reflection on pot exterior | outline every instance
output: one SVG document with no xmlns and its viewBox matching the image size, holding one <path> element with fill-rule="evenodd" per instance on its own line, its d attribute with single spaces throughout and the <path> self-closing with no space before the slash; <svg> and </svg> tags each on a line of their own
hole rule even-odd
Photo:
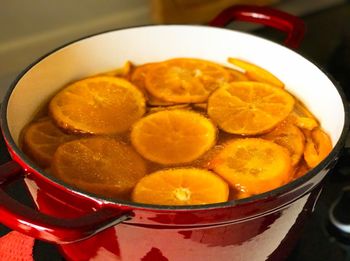
<svg viewBox="0 0 350 261">
<path fill-rule="evenodd" d="M 61 246 L 61 251 L 67 256 L 74 256 L 77 258 L 71 260 L 108 260 L 108 256 L 113 260 L 141 260 L 145 261 L 158 260 L 175 260 L 174 257 L 181 258 L 176 260 L 192 261 L 195 260 L 252 260 L 257 261 L 269 260 L 269 257 L 278 255 L 278 261 L 288 256 L 288 252 L 285 247 L 279 249 L 288 233 L 297 233 L 299 230 L 297 222 L 300 222 L 299 218 L 304 219 L 304 213 L 309 211 L 308 207 L 312 205 L 310 201 L 310 194 L 309 194 L 296 201 L 291 205 L 278 212 L 247 222 L 230 225 L 215 226 L 206 228 L 198 228 L 193 230 L 163 229 L 159 229 L 131 226 L 123 224 L 116 227 L 113 233 L 106 231 L 96 236 L 81 243 Z M 294 225 L 298 231 L 294 231 Z M 105 242 L 107 237 L 109 242 Z M 166 237 L 168 241 L 163 241 Z M 118 249 L 122 249 L 121 253 Z M 89 251 L 90 255 L 86 255 Z M 92 248 L 88 246 L 95 246 Z"/>
<path fill-rule="evenodd" d="M 290 204 L 270 213 L 240 222 L 234 223 L 184 228 L 164 225 L 154 226 L 148 226 L 126 223 L 120 224 L 115 227 L 104 231 L 84 241 L 60 246 L 61 253 L 69 260 L 141 260 L 145 261 L 150 260 L 231 260 L 281 260 L 287 257 L 293 246 L 293 240 L 301 230 L 301 225 L 306 217 L 311 213 L 320 191 L 318 186 L 311 191 Z M 47 194 L 47 190 L 40 190 L 35 181 L 27 178 L 26 183 L 40 211 L 56 216 L 69 217 L 82 215 L 82 208 L 78 213 L 75 205 L 69 206 L 66 201 L 59 201 L 52 195 Z"/>
</svg>

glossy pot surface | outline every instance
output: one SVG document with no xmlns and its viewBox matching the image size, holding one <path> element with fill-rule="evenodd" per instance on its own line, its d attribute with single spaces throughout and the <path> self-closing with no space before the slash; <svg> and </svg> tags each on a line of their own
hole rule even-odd
<svg viewBox="0 0 350 261">
<path fill-rule="evenodd" d="M 161 26 L 147 26 L 117 30 L 96 35 L 71 43 L 47 55 L 35 63 L 19 76 L 4 99 L 1 117 L 2 130 L 10 153 L 14 161 L 0 169 L 1 180 L 8 182 L 24 173 L 25 181 L 39 211 L 31 210 L 14 202 L 0 189 L 0 221 L 6 225 L 30 235 L 59 244 L 63 255 L 69 260 L 282 260 L 293 246 L 304 220 L 311 212 L 320 191 L 320 184 L 335 162 L 344 142 L 348 126 L 346 109 L 342 92 L 323 71 L 293 50 L 256 36 L 231 30 L 204 26 L 165 25 Z M 32 164 L 19 148 L 20 131 L 60 88 L 68 83 L 83 77 L 121 67 L 128 59 L 136 64 L 165 60 L 174 57 L 192 57 L 210 60 L 230 67 L 227 61 L 228 57 L 242 58 L 267 69 L 284 82 L 288 91 L 300 99 L 313 112 L 332 139 L 334 147 L 330 155 L 308 174 L 280 188 L 248 199 L 204 206 L 182 207 L 153 206 L 106 199 L 82 192 L 48 175 L 41 169 Z"/>
</svg>

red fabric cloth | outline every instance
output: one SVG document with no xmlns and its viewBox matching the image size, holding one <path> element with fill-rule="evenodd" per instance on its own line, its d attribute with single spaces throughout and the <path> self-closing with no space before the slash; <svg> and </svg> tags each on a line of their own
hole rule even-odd
<svg viewBox="0 0 350 261">
<path fill-rule="evenodd" d="M 13 231 L 0 238 L 0 261 L 33 261 L 33 255 L 34 239 L 16 231 Z"/>
</svg>

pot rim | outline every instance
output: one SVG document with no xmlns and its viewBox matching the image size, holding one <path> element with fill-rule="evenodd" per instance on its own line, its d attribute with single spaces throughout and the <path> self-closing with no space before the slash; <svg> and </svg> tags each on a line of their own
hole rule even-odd
<svg viewBox="0 0 350 261">
<path fill-rule="evenodd" d="M 103 202 L 109 204 L 116 204 L 135 209 L 162 210 L 180 211 L 195 210 L 204 210 L 220 208 L 226 208 L 245 204 L 277 196 L 289 192 L 310 180 L 317 175 L 320 171 L 328 166 L 336 157 L 342 149 L 345 142 L 349 127 L 349 122 L 348 118 L 349 114 L 346 98 L 341 86 L 327 73 L 313 61 L 286 47 L 280 44 L 267 39 L 244 32 L 226 28 L 217 28 L 206 25 L 185 25 L 173 24 L 171 25 L 143 25 L 126 27 L 108 30 L 92 34 L 73 40 L 53 49 L 32 62 L 17 75 L 10 85 L 1 104 L 1 113 L 0 124 L 3 136 L 8 146 L 11 150 L 24 164 L 37 173 L 52 181 L 62 189 L 67 189 L 70 191 L 91 199 Z M 70 45 L 83 40 L 100 35 L 108 33 L 136 28 L 147 28 L 150 27 L 207 27 L 213 30 L 226 30 L 230 32 L 245 34 L 251 37 L 261 39 L 288 49 L 295 54 L 303 57 L 314 65 L 330 79 L 341 98 L 343 104 L 344 114 L 344 123 L 341 135 L 332 150 L 326 158 L 314 168 L 305 175 L 273 190 L 256 195 L 251 197 L 219 203 L 202 205 L 178 206 L 173 206 L 150 204 L 135 203 L 130 201 L 122 200 L 116 200 L 80 190 L 71 186 L 56 178 L 48 174 L 29 159 L 16 144 L 10 133 L 7 121 L 7 108 L 10 97 L 17 84 L 26 73 L 36 65 L 47 57 L 60 50 Z"/>
</svg>

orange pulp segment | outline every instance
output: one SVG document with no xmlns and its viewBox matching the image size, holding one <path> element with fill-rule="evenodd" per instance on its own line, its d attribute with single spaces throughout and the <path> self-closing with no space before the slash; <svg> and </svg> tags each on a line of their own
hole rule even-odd
<svg viewBox="0 0 350 261">
<path fill-rule="evenodd" d="M 124 79 L 115 77 L 99 76 L 78 81 L 69 85 L 53 97 L 49 105 L 49 112 L 56 123 L 61 127 L 75 133 L 108 134 L 120 133 L 129 129 L 133 123 L 142 117 L 145 112 L 145 99 L 142 93 L 133 85 Z"/>
<path fill-rule="evenodd" d="M 225 144 L 223 148 L 213 160 L 213 170 L 221 176 L 234 188 L 246 194 L 254 195 L 274 189 L 286 183 L 290 180 L 291 169 L 291 159 L 287 150 L 281 146 L 269 141 L 259 138 L 245 138 L 232 140 Z"/>
<path fill-rule="evenodd" d="M 137 151 L 145 158 L 151 161 L 162 164 L 175 164 L 191 162 L 199 157 L 214 145 L 216 138 L 216 128 L 210 120 L 198 113 L 188 110 L 173 109 L 175 110 L 165 110 L 153 113 L 143 118 L 134 124 L 131 133 L 131 141 Z"/>
<path fill-rule="evenodd" d="M 71 185 L 95 194 L 112 197 L 117 196 L 126 198 L 136 184 L 146 173 L 146 165 L 144 160 L 136 153 L 132 147 L 115 139 L 114 138 L 98 137 L 85 138 L 65 143 L 58 147 L 54 155 L 51 168 L 53 175 L 61 179 Z"/>
<path fill-rule="evenodd" d="M 30 124 L 25 130 L 23 136 L 23 149 L 26 154 L 31 158 L 39 165 L 44 168 L 49 167 L 51 163 L 54 153 L 60 144 L 78 138 L 75 136 L 66 134 L 61 130 L 52 122 L 50 118 L 46 117 Z"/>
<path fill-rule="evenodd" d="M 228 184 L 217 175 L 207 170 L 194 168 L 178 168 L 176 169 L 160 170 L 144 177 L 138 182 L 133 191 L 132 196 L 133 201 L 141 203 L 165 205 L 195 205 L 217 203 L 227 201 L 229 193 Z"/>
<path fill-rule="evenodd" d="M 208 114 L 213 121 L 217 123 L 220 128 L 228 133 L 244 135 L 252 135 L 265 133 L 270 130 L 287 117 L 292 110 L 294 105 L 294 99 L 289 93 L 284 90 L 277 88 L 265 83 L 251 82 L 233 82 L 216 90 L 208 99 Z"/>
<path fill-rule="evenodd" d="M 268 71 L 256 65 L 240 59 L 230 57 L 229 59 L 228 57 L 228 62 L 244 70 L 246 75 L 250 80 L 260 82 L 267 83 L 280 88 L 284 88 L 284 83 L 271 73 Z"/>
<path fill-rule="evenodd" d="M 329 136 L 323 131 L 319 128 L 316 128 L 311 131 L 305 131 L 306 137 L 306 143 L 304 153 L 304 158 L 307 164 L 310 168 L 312 168 L 319 164 L 330 152 L 332 149 L 332 143 Z"/>
<path fill-rule="evenodd" d="M 158 98 L 167 102 L 184 103 L 198 103 L 206 101 L 211 92 L 213 91 L 229 80 L 229 74 L 225 68 L 219 65 L 205 60 L 186 58 L 178 58 L 169 60 L 159 63 L 151 68 L 146 76 L 145 82 L 145 86 L 149 93 Z"/>
<path fill-rule="evenodd" d="M 264 139 L 270 140 L 284 147 L 289 151 L 292 161 L 292 166 L 296 166 L 303 155 L 304 151 L 305 139 L 304 135 L 300 129 L 287 121 L 284 121 L 276 127 L 270 132 L 260 137 Z"/>
<path fill-rule="evenodd" d="M 162 106 L 173 105 L 174 103 L 169 102 L 165 101 L 153 96 L 149 93 L 147 91 L 145 87 L 145 79 L 147 74 L 151 68 L 157 64 L 158 63 L 147 63 L 136 67 L 131 76 L 131 82 L 141 90 L 147 98 L 147 103 L 152 106 Z"/>
</svg>

